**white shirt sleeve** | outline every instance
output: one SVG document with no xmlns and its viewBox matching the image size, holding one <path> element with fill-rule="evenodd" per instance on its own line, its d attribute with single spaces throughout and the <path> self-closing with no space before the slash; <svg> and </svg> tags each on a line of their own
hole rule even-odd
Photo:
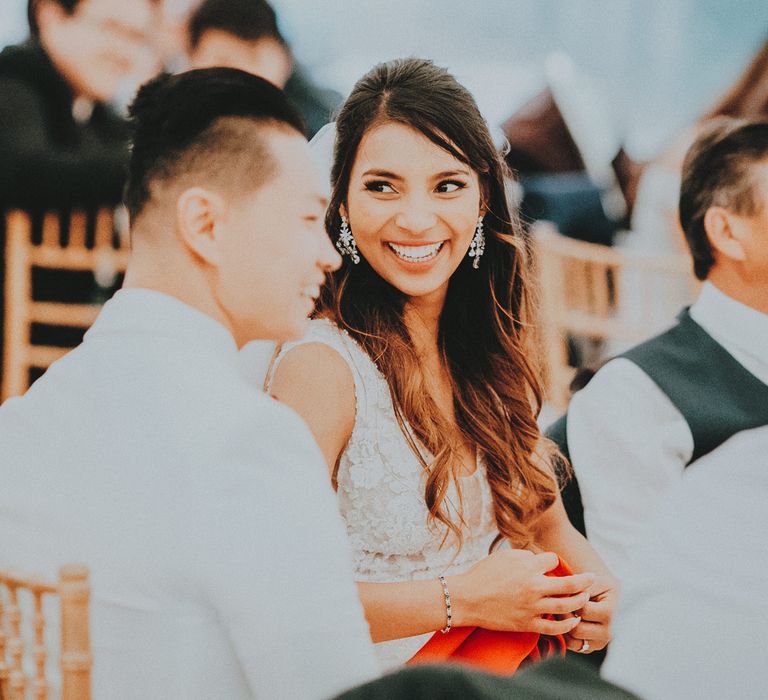
<svg viewBox="0 0 768 700">
<path fill-rule="evenodd" d="M 768 549 L 765 545 L 768 517 L 765 504 L 768 493 L 768 472 L 765 468 L 765 455 L 768 450 L 768 427 L 739 433 L 690 467 L 670 494 L 650 527 L 622 593 L 622 602 L 614 622 L 614 637 L 601 675 L 647 699 L 676 700 L 710 698 L 764 699 L 765 630 L 768 626 L 768 608 L 765 604 L 765 592 L 768 587 Z"/>
<path fill-rule="evenodd" d="M 628 360 L 620 358 L 607 363 L 581 391 L 574 396 L 569 407 L 567 427 L 569 451 L 582 496 L 586 529 L 590 541 L 614 574 L 623 579 L 634 548 L 660 499 L 681 476 L 693 450 L 693 439 L 684 418 L 660 389 L 640 368 Z"/>
<path fill-rule="evenodd" d="M 255 698 L 328 698 L 352 686 L 376 677 L 378 670 L 369 631 L 355 585 L 348 542 L 321 453 L 302 421 L 286 408 L 276 405 L 268 425 L 252 425 L 247 433 L 234 436 L 227 446 L 230 456 L 218 470 L 212 492 L 205 494 L 197 519 L 199 535 L 198 571 L 202 566 L 203 587 L 226 631 Z"/>
</svg>

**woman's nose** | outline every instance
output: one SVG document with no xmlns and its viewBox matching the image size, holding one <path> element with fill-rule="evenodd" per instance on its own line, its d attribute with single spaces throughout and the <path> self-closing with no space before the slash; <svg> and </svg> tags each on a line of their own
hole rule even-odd
<svg viewBox="0 0 768 700">
<path fill-rule="evenodd" d="M 408 233 L 416 235 L 420 234 L 434 227 L 437 222 L 437 216 L 430 206 L 421 198 L 412 197 L 404 201 L 402 209 L 396 214 L 394 222 L 399 228 Z"/>
</svg>

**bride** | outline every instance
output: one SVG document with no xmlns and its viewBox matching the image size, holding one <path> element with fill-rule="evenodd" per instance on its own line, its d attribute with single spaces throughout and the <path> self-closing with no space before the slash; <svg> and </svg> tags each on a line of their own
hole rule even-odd
<svg viewBox="0 0 768 700">
<path fill-rule="evenodd" d="M 360 597 L 385 669 L 407 662 L 435 631 L 463 625 L 499 630 L 565 634 L 569 649 L 586 652 L 606 646 L 616 594 L 615 583 L 591 547 L 570 525 L 563 510 L 545 442 L 536 423 L 541 397 L 530 338 L 532 320 L 524 241 L 505 198 L 505 169 L 472 96 L 450 74 L 426 60 L 406 59 L 378 65 L 358 82 L 339 114 L 326 227 L 346 260 L 325 286 L 307 337 L 282 348 L 274 360 L 266 388 L 306 419 L 324 453 L 352 547 Z M 556 552 L 579 574 L 558 578 L 544 576 L 558 564 Z"/>
</svg>

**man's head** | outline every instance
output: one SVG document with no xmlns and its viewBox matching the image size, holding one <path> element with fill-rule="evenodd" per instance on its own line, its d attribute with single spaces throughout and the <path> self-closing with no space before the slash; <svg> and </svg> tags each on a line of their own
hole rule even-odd
<svg viewBox="0 0 768 700">
<path fill-rule="evenodd" d="M 226 66 L 241 69 L 267 79 L 279 87 L 284 87 L 291 73 L 293 64 L 290 51 L 278 28 L 275 12 L 265 0 L 205 0 L 190 18 L 188 25 L 188 46 L 190 65 L 195 68 Z"/>
<path fill-rule="evenodd" d="M 136 84 L 145 80 L 157 71 L 159 63 L 155 29 L 158 25 L 160 0 L 28 0 L 28 16 L 31 35 L 40 41 L 54 64 L 75 93 L 96 101 L 111 101 L 125 84 Z"/>
<path fill-rule="evenodd" d="M 679 207 L 680 221 L 693 257 L 695 274 L 698 278 L 727 277 L 731 285 L 747 286 L 757 284 L 768 285 L 768 121 L 751 122 L 723 117 L 714 120 L 705 127 L 687 153 L 683 166 Z"/>
<path fill-rule="evenodd" d="M 141 88 L 131 108 L 134 135 L 125 200 L 130 216 L 134 254 L 127 279 L 128 286 L 147 286 L 175 295 L 215 317 L 229 327 L 239 345 L 258 338 L 284 340 L 302 335 L 326 272 L 341 263 L 322 225 L 326 202 L 303 132 L 303 122 L 280 90 L 267 81 L 233 68 L 211 68 L 158 78 Z"/>
</svg>

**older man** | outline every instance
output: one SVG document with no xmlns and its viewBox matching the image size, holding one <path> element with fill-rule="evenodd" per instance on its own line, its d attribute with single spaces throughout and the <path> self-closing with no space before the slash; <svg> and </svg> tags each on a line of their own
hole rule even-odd
<svg viewBox="0 0 768 700">
<path fill-rule="evenodd" d="M 695 274 L 704 282 L 697 303 L 681 314 L 677 326 L 606 364 L 572 400 L 566 417 L 550 430 L 570 455 L 581 494 L 588 537 L 615 574 L 625 579 L 632 554 L 660 500 L 681 478 L 686 468 L 739 431 L 768 424 L 768 123 L 722 119 L 706 128 L 688 152 L 683 169 L 679 216 L 693 258 Z"/>
</svg>

